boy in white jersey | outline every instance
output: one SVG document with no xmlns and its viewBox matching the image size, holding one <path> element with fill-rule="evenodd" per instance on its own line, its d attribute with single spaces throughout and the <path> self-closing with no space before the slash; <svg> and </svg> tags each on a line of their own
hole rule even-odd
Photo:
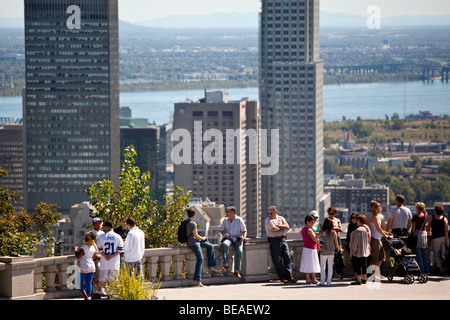
<svg viewBox="0 0 450 320">
<path fill-rule="evenodd" d="M 113 231 L 113 223 L 110 221 L 106 221 L 103 225 L 106 232 L 99 237 L 97 241 L 97 246 L 101 256 L 99 280 L 97 288 L 98 292 L 104 293 L 103 286 L 106 281 L 117 281 L 119 273 L 120 267 L 120 255 L 124 250 L 123 240 L 122 237 Z"/>
</svg>

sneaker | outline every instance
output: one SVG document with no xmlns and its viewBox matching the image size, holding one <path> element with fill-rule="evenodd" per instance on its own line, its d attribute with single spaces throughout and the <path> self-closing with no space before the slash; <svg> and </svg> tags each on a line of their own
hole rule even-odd
<svg viewBox="0 0 450 320">
<path fill-rule="evenodd" d="M 204 287 L 204 286 L 201 281 L 197 280 L 193 280 L 194 284 L 194 286 L 200 287 Z"/>
</svg>

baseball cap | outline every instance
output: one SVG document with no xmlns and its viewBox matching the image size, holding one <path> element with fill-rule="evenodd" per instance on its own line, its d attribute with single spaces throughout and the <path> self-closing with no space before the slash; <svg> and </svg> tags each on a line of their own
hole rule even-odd
<svg viewBox="0 0 450 320">
<path fill-rule="evenodd" d="M 113 222 L 109 220 L 107 221 L 105 221 L 103 225 L 104 227 L 108 227 L 113 228 Z"/>
<path fill-rule="evenodd" d="M 93 218 L 92 222 L 95 223 L 100 223 L 103 221 L 99 218 Z"/>
<path fill-rule="evenodd" d="M 318 212 L 314 210 L 310 212 L 310 215 L 314 217 L 319 217 L 318 213 L 316 213 Z"/>
</svg>

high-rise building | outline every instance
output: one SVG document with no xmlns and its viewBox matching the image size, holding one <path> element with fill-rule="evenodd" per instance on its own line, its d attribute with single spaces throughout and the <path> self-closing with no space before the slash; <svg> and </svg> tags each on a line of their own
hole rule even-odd
<svg viewBox="0 0 450 320">
<path fill-rule="evenodd" d="M 320 215 L 324 215 L 323 209 L 329 205 L 329 196 L 323 192 L 323 62 L 320 58 L 319 47 L 319 0 L 263 0 L 260 16 L 260 84 L 261 130 L 279 130 L 279 170 L 276 174 L 262 176 L 262 187 L 263 211 L 270 205 L 277 206 L 279 214 L 285 216 L 291 225 L 304 225 L 303 217 L 312 210 L 320 210 Z M 269 154 L 271 149 L 269 144 Z"/>
<path fill-rule="evenodd" d="M 227 91 L 211 91 L 205 93 L 205 98 L 195 101 L 176 103 L 175 107 L 172 138 L 174 142 L 172 157 L 174 165 L 174 184 L 185 189 L 191 189 L 193 198 L 207 198 L 216 203 L 222 203 L 227 206 L 235 206 L 238 214 L 246 223 L 249 236 L 259 236 L 261 227 L 260 194 L 259 127 L 259 102 L 246 99 L 238 101 L 229 101 Z"/>
<path fill-rule="evenodd" d="M 166 137 L 165 126 L 159 126 L 155 124 L 149 124 L 148 119 L 142 118 L 120 118 L 120 126 L 121 163 L 123 164 L 124 160 L 125 149 L 132 145 L 136 151 L 135 164 L 140 169 L 141 173 L 150 172 L 150 179 L 149 183 L 150 191 L 150 195 L 153 200 L 163 201 L 163 198 L 166 193 L 167 184 L 166 163 Z"/>
<path fill-rule="evenodd" d="M 7 171 L 7 175 L 0 178 L 0 184 L 3 188 L 18 192 L 23 195 L 23 124 L 4 124 L 0 126 L 0 167 Z M 23 201 L 21 200 L 14 204 L 13 205 L 17 208 L 23 207 Z"/>
<path fill-rule="evenodd" d="M 68 214 L 72 205 L 88 200 L 85 189 L 100 180 L 110 179 L 117 185 L 120 168 L 119 121 L 118 0 L 24 0 L 25 24 L 25 48 L 26 88 L 24 94 L 23 120 L 25 129 L 24 154 L 25 158 L 24 193 L 27 209 L 33 208 L 40 201 L 59 205 L 61 213 Z"/>
</svg>

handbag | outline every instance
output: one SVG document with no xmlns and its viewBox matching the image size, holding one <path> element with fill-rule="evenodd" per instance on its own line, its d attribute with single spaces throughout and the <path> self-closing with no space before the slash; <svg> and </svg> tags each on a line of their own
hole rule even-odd
<svg viewBox="0 0 450 320">
<path fill-rule="evenodd" d="M 428 245 L 428 238 L 426 230 L 425 230 L 427 218 L 427 214 L 425 214 L 425 217 L 424 222 L 421 228 L 421 230 L 416 230 L 415 233 L 417 240 L 416 247 L 419 248 L 426 248 Z"/>
<path fill-rule="evenodd" d="M 427 235 L 425 229 L 427 218 L 427 214 L 426 212 L 424 219 L 424 221 L 420 229 L 418 229 L 412 234 L 408 237 L 408 244 L 410 248 L 426 248 L 427 246 Z"/>
</svg>

